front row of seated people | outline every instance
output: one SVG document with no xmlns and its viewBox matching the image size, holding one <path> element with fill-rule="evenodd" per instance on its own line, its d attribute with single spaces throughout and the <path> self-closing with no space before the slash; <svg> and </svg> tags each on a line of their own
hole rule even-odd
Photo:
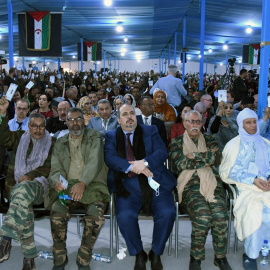
<svg viewBox="0 0 270 270">
<path fill-rule="evenodd" d="M 20 241 L 24 257 L 22 270 L 36 269 L 34 259 L 37 255 L 34 239 L 34 220 L 33 205 L 43 203 L 50 210 L 51 230 L 53 240 L 54 270 L 64 269 L 68 262 L 66 243 L 68 219 L 72 210 L 82 206 L 85 210 L 84 221 L 85 225 L 83 235 L 76 262 L 79 269 L 90 269 L 91 256 L 93 247 L 104 222 L 103 214 L 110 199 L 110 192 L 116 192 L 116 215 L 120 230 L 126 242 L 130 256 L 136 256 L 134 270 L 145 270 L 148 259 L 151 263 L 151 270 L 163 269 L 161 258 L 167 240 L 172 229 L 176 214 L 172 189 L 177 185 L 179 201 L 190 217 L 192 224 L 190 259 L 189 270 L 201 269 L 201 262 L 205 257 L 205 243 L 209 229 L 211 229 L 215 255 L 214 264 L 222 270 L 232 270 L 226 258 L 227 238 L 227 213 L 225 195 L 221 179 L 229 183 L 237 183 L 241 195 L 236 199 L 235 210 L 235 228 L 240 240 L 245 240 L 245 251 L 243 264 L 245 269 L 257 269 L 256 263 L 265 233 L 269 231 L 269 196 L 270 184 L 268 180 L 269 173 L 269 142 L 259 135 L 256 112 L 245 108 L 237 117 L 240 135 L 226 145 L 222 156 L 217 143 L 213 137 L 200 132 L 203 123 L 201 114 L 196 111 L 187 112 L 183 121 L 185 133 L 172 141 L 171 148 L 173 171 L 178 177 L 177 182 L 173 175 L 164 165 L 167 155 L 166 147 L 159 134 L 156 125 L 138 125 L 134 107 L 125 103 L 118 111 L 117 119 L 120 127 L 105 133 L 105 152 L 103 148 L 103 139 L 100 133 L 92 128 L 85 129 L 83 112 L 77 108 L 69 109 L 65 120 L 70 132 L 56 141 L 45 129 L 45 118 L 40 114 L 31 114 L 28 123 L 28 131 L 19 130 L 13 132 L 9 130 L 6 114 L 8 103 L 4 96 L 0 101 L 0 127 L 1 145 L 13 150 L 6 179 L 6 191 L 9 195 L 10 206 L 0 231 L 0 262 L 8 259 L 11 247 L 11 239 Z M 141 211 L 153 214 L 154 224 L 151 249 L 148 255 L 144 250 L 138 223 L 138 215 Z M 58 195 L 67 195 L 72 199 L 62 200 Z M 220 164 L 221 160 L 220 177 L 216 169 Z"/>
</svg>

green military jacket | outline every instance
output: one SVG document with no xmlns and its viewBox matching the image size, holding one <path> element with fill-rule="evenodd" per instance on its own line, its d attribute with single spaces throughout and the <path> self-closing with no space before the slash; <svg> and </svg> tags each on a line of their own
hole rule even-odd
<svg viewBox="0 0 270 270">
<path fill-rule="evenodd" d="M 70 162 L 69 133 L 58 139 L 53 150 L 51 166 L 51 172 L 48 179 L 50 186 L 46 194 L 44 203 L 46 208 L 50 208 L 53 202 L 58 199 L 58 194 L 54 188 L 61 174 L 69 183 L 68 188 L 64 193 L 67 194 L 71 197 L 70 193 L 72 186 L 80 181 L 86 184 L 86 188 L 83 196 L 80 202 L 86 204 L 90 204 L 96 201 L 110 202 L 110 196 L 107 185 L 107 167 L 104 161 L 104 151 L 102 138 L 99 132 L 93 129 L 85 129 L 83 136 L 81 150 L 82 148 L 82 154 L 85 166 L 83 173 L 79 179 L 67 179 L 69 170 Z"/>
<path fill-rule="evenodd" d="M 2 117 L 2 122 L 0 125 L 0 144 L 7 149 L 12 149 L 12 152 L 8 168 L 5 184 L 5 190 L 9 195 L 11 191 L 14 186 L 15 186 L 16 182 L 14 178 L 14 174 L 15 158 L 17 150 L 21 137 L 24 134 L 25 130 L 15 131 L 10 131 L 8 124 L 9 119 L 6 117 Z M 51 164 L 51 157 L 54 144 L 56 140 L 55 138 L 52 138 L 52 143 L 49 151 L 48 156 L 43 165 L 31 171 L 26 174 L 33 180 L 34 178 L 43 176 L 46 178 L 48 178 L 50 172 Z M 33 148 L 32 139 L 30 142 L 27 152 L 27 157 L 30 155 Z"/>
</svg>

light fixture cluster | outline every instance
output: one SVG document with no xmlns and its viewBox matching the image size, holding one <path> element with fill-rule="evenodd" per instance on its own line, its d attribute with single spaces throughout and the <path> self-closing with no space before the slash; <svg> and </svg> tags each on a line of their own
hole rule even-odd
<svg viewBox="0 0 270 270">
<path fill-rule="evenodd" d="M 104 5 L 108 7 L 112 5 L 112 0 L 104 0 Z"/>
</svg>

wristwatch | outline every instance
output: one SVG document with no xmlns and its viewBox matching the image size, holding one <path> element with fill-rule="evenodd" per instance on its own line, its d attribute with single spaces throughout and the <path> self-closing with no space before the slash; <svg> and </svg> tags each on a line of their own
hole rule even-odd
<svg viewBox="0 0 270 270">
<path fill-rule="evenodd" d="M 145 159 L 143 159 L 144 163 L 144 164 L 147 168 L 149 164 L 148 163 Z"/>
</svg>

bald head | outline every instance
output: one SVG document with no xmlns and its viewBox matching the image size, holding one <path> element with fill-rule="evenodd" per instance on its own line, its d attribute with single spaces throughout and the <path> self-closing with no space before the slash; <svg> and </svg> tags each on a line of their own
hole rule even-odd
<svg viewBox="0 0 270 270">
<path fill-rule="evenodd" d="M 58 112 L 59 117 L 62 121 L 66 121 L 67 111 L 69 110 L 70 106 L 69 102 L 65 101 L 63 101 L 59 103 L 58 106 L 57 110 Z"/>
</svg>

